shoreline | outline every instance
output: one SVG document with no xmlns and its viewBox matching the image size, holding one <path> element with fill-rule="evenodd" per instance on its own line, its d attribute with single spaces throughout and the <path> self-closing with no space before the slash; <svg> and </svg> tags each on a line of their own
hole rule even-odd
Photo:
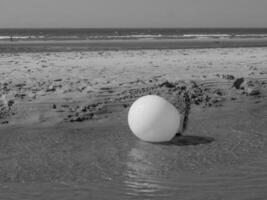
<svg viewBox="0 0 267 200">
<path fill-rule="evenodd" d="M 86 40 L 48 41 L 0 41 L 0 53 L 21 52 L 57 52 L 80 51 L 96 51 L 119 50 L 143 50 L 158 49 L 162 50 L 171 49 L 194 49 L 217 48 L 239 48 L 262 47 L 267 47 L 267 39 L 258 39 L 203 39 L 199 40 L 195 39 L 157 39 L 149 40 L 151 39 L 129 40 Z"/>
</svg>

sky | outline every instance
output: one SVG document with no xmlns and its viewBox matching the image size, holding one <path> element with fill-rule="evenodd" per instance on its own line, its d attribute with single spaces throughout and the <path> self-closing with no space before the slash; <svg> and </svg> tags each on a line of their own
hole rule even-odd
<svg viewBox="0 0 267 200">
<path fill-rule="evenodd" d="M 0 0 L 0 28 L 69 28 L 103 28 L 108 27 L 112 28 L 157 27 L 174 27 L 178 28 L 199 27 L 267 27 L 267 0 Z"/>
</svg>

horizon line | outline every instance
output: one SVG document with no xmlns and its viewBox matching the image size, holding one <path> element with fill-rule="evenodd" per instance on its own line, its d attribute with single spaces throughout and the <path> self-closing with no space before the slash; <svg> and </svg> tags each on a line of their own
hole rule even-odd
<svg viewBox="0 0 267 200">
<path fill-rule="evenodd" d="M 0 27 L 0 29 L 267 29 L 267 27 Z"/>
</svg>

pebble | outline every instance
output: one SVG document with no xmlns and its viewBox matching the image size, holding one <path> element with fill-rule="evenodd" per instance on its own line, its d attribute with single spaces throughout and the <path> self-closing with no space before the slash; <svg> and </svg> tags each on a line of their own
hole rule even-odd
<svg viewBox="0 0 267 200">
<path fill-rule="evenodd" d="M 9 108 L 13 106 L 12 105 L 16 102 L 15 101 L 14 99 L 9 99 L 11 100 L 8 100 L 7 104 Z"/>
<path fill-rule="evenodd" d="M 46 92 L 51 92 L 56 90 L 54 86 L 52 85 L 50 85 L 46 90 Z"/>
<path fill-rule="evenodd" d="M 222 75 L 222 78 L 228 80 L 234 80 L 236 78 L 232 75 L 228 75 L 230 74 L 224 75 L 226 74 Z"/>
<path fill-rule="evenodd" d="M 77 116 L 71 117 L 73 116 L 68 116 L 68 118 L 72 118 L 68 121 L 73 122 L 81 122 L 87 120 L 96 118 L 96 115 L 93 113 L 88 113 L 82 114 L 76 113 Z"/>
<path fill-rule="evenodd" d="M 173 88 L 176 86 L 174 84 L 167 81 L 166 81 L 158 86 L 162 87 Z"/>
<path fill-rule="evenodd" d="M 241 78 L 237 78 L 234 82 L 232 87 L 235 87 L 237 89 L 241 89 L 241 87 L 244 82 L 244 78 L 243 77 Z"/>
</svg>

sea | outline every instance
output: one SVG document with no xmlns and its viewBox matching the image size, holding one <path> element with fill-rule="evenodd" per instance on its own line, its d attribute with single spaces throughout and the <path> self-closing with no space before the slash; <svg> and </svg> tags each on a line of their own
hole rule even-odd
<svg viewBox="0 0 267 200">
<path fill-rule="evenodd" d="M 54 29 L 49 28 L 43 29 L 22 28 L 18 29 L 0 29 L 0 41 L 16 40 L 23 41 L 39 40 L 43 41 L 56 40 L 132 40 L 145 39 L 150 40 L 157 39 L 202 39 L 213 38 L 217 39 L 246 38 L 267 38 L 267 28 L 215 28 L 217 29 L 211 28 L 74 28 L 52 28 Z"/>
</svg>

